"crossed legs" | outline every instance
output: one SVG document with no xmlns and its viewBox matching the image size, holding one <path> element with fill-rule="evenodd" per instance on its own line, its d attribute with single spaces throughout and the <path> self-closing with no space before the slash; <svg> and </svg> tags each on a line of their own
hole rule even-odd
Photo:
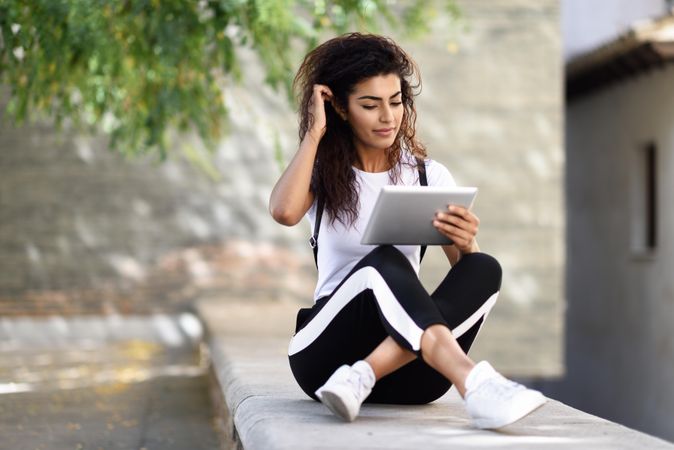
<svg viewBox="0 0 674 450">
<path fill-rule="evenodd" d="M 475 364 L 466 355 L 483 322 L 496 299 L 500 283 L 500 267 L 494 258 L 480 253 L 465 255 L 452 269 L 431 296 L 423 287 L 405 256 L 392 246 L 382 246 L 374 250 L 359 262 L 332 294 L 316 303 L 313 314 L 299 324 L 289 347 L 290 366 L 298 383 L 310 397 L 316 398 L 315 391 L 341 366 L 364 358 L 372 377 L 378 381 L 367 401 L 372 403 L 425 404 L 439 398 L 454 384 L 461 395 L 465 393 L 465 377 Z"/>
<path fill-rule="evenodd" d="M 463 398 L 465 391 L 465 380 L 468 374 L 475 364 L 463 351 L 449 329 L 440 323 L 428 327 L 421 336 L 421 354 L 424 361 L 430 366 L 439 372 L 454 384 Z M 364 359 L 372 367 L 376 381 L 417 358 L 417 355 L 399 345 L 390 335 Z"/>
<path fill-rule="evenodd" d="M 487 255 L 478 253 L 464 255 L 430 296 L 422 286 L 404 255 L 392 247 L 379 247 L 363 259 L 321 307 L 330 308 L 316 310 L 329 312 L 299 331 L 291 342 L 289 354 L 295 378 L 304 381 L 303 388 L 319 384 L 313 394 L 335 414 L 348 421 L 354 420 L 363 402 L 410 404 L 424 404 L 439 398 L 453 383 L 464 400 L 467 411 L 477 428 L 498 428 L 518 420 L 546 402 L 544 395 L 501 376 L 486 360 L 475 364 L 466 354 L 495 302 L 500 288 L 501 270 L 497 261 Z M 317 363 L 326 358 L 329 364 L 341 360 L 337 368 Z M 320 371 L 333 373 L 329 377 Z"/>
<path fill-rule="evenodd" d="M 459 393 L 464 397 L 466 377 L 475 364 L 466 354 L 482 322 L 493 305 L 500 287 L 501 277 L 501 270 L 497 261 L 485 254 L 471 254 L 465 256 L 459 263 L 455 265 L 432 295 L 433 300 L 447 323 L 443 324 L 433 324 L 425 328 L 421 337 L 419 355 L 404 347 L 391 336 L 386 337 L 365 359 L 372 368 L 377 380 L 395 371 L 420 356 L 422 360 L 456 386 Z M 450 329 L 454 329 L 461 342 L 459 342 Z"/>
</svg>

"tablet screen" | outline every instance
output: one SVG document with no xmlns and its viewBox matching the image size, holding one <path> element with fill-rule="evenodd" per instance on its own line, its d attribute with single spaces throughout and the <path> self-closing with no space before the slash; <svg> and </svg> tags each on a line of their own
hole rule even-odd
<svg viewBox="0 0 674 450">
<path fill-rule="evenodd" d="M 448 245 L 452 243 L 450 239 L 440 233 L 432 224 L 436 211 L 446 211 L 448 204 L 463 206 L 470 209 L 474 202 L 478 189 L 473 187 L 403 186 L 385 186 L 381 190 L 376 201 L 372 214 L 361 239 L 361 244 L 372 245 L 394 244 L 399 245 Z"/>
</svg>

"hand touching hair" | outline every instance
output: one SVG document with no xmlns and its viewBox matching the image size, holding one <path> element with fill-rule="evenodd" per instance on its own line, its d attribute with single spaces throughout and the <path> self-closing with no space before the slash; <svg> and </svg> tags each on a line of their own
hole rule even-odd
<svg viewBox="0 0 674 450">
<path fill-rule="evenodd" d="M 348 122 L 335 111 L 335 106 L 343 111 L 347 110 L 349 94 L 359 82 L 375 76 L 394 74 L 400 78 L 402 100 L 404 112 L 397 137 L 387 153 L 392 181 L 397 181 L 400 174 L 400 163 L 407 163 L 407 159 L 402 157 L 405 150 L 418 157 L 426 157 L 425 147 L 415 137 L 416 112 L 413 98 L 419 93 L 421 82 L 417 66 L 407 54 L 391 39 L 371 34 L 350 33 L 331 39 L 320 45 L 306 55 L 295 77 L 294 86 L 298 99 L 300 120 L 299 133 L 300 141 L 311 130 L 315 119 L 312 101 L 316 85 L 328 86 L 331 96 L 325 103 L 325 116 L 319 120 L 325 120 L 325 130 L 320 140 L 312 174 L 311 189 L 315 195 L 323 198 L 331 222 L 337 220 L 345 224 L 352 224 L 356 218 L 358 209 L 357 182 L 352 168 L 357 156 L 353 141 L 353 133 Z"/>
</svg>

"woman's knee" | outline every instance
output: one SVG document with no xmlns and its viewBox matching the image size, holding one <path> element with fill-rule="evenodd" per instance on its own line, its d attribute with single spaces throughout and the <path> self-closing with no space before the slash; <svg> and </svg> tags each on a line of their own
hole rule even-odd
<svg viewBox="0 0 674 450">
<path fill-rule="evenodd" d="M 499 262 L 492 256 L 488 254 L 479 252 L 463 255 L 460 261 L 462 264 L 471 266 L 471 270 L 479 273 L 481 280 L 494 286 L 496 291 L 500 290 L 502 278 L 502 268 Z"/>
<path fill-rule="evenodd" d="M 451 334 L 449 327 L 443 323 L 436 323 L 428 326 L 424 329 L 421 338 L 421 347 L 426 347 L 425 343 L 433 344 Z"/>
</svg>

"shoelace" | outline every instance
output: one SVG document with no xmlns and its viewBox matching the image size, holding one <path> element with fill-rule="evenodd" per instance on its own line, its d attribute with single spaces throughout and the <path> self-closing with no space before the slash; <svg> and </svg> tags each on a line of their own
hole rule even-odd
<svg viewBox="0 0 674 450">
<path fill-rule="evenodd" d="M 353 387 L 354 392 L 356 392 L 359 400 L 364 399 L 367 390 L 361 373 L 354 370 L 352 370 L 348 377 L 346 381 Z"/>
<path fill-rule="evenodd" d="M 517 392 L 527 389 L 522 385 L 499 375 L 486 380 L 478 387 L 481 392 L 490 397 L 497 398 L 500 400 L 508 400 Z"/>
</svg>

